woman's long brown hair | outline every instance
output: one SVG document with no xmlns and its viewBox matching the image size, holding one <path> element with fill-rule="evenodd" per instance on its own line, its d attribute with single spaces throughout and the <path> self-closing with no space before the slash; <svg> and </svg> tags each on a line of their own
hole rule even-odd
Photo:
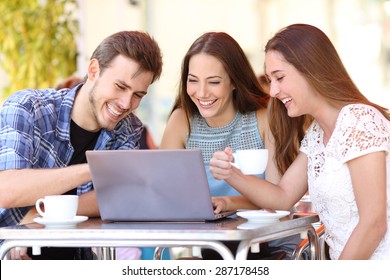
<svg viewBox="0 0 390 280">
<path fill-rule="evenodd" d="M 305 24 L 293 24 L 282 29 L 274 36 L 269 40 L 265 48 L 265 52 L 272 51 L 277 51 L 306 78 L 309 84 L 331 104 L 340 107 L 350 104 L 358 103 L 370 105 L 378 109 L 386 118 L 390 120 L 389 113 L 387 109 L 371 102 L 361 93 L 352 80 L 346 70 L 335 48 L 327 36 L 319 29 L 313 26 Z M 275 98 L 271 98 L 269 114 L 270 128 L 275 138 L 275 160 L 278 168 L 284 172 L 293 161 L 299 152 L 300 141 L 303 139 L 305 130 L 312 121 L 312 117 L 307 115 L 294 118 L 289 117 L 283 104 Z"/>
</svg>

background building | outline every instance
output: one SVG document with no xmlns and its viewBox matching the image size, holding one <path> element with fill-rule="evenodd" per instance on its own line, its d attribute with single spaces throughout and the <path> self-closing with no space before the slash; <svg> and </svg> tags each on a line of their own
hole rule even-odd
<svg viewBox="0 0 390 280">
<path fill-rule="evenodd" d="M 228 33 L 238 41 L 248 56 L 257 74 L 261 74 L 263 67 L 263 49 L 268 39 L 281 28 L 291 23 L 307 23 L 319 27 L 331 38 L 356 84 L 369 99 L 390 108 L 390 0 L 384 0 L 182 0 L 78 0 L 79 4 L 78 16 L 80 25 L 80 33 L 77 40 L 79 49 L 78 74 L 84 76 L 86 71 L 85 66 L 93 50 L 102 39 L 117 31 L 134 29 L 148 31 L 159 43 L 163 53 L 164 67 L 160 81 L 154 84 L 137 113 L 149 128 L 157 144 L 159 144 L 172 103 L 177 92 L 182 58 L 192 42 L 203 33 L 209 31 L 223 31 Z"/>
</svg>

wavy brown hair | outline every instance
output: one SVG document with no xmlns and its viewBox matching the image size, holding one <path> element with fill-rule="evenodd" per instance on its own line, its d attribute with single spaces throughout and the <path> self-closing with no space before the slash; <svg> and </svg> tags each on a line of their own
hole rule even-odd
<svg viewBox="0 0 390 280">
<path fill-rule="evenodd" d="M 193 115 L 198 112 L 198 109 L 187 93 L 187 83 L 189 68 L 189 62 L 192 56 L 202 53 L 213 56 L 221 62 L 225 70 L 229 76 L 235 88 L 233 92 L 233 99 L 234 105 L 239 112 L 244 113 L 255 111 L 261 108 L 266 108 L 269 100 L 269 95 L 264 92 L 255 73 L 244 52 L 238 43 L 229 35 L 223 32 L 208 32 L 199 37 L 191 46 L 187 52 L 182 62 L 181 77 L 179 88 L 179 92 L 175 100 L 171 113 L 178 108 L 183 108 L 186 115 L 188 128 L 190 133 L 190 120 Z"/>
<path fill-rule="evenodd" d="M 390 120 L 389 113 L 387 109 L 371 102 L 362 94 L 351 79 L 330 39 L 319 29 L 313 26 L 305 24 L 293 24 L 282 29 L 269 40 L 265 48 L 265 52 L 272 51 L 277 51 L 283 56 L 285 60 L 296 68 L 306 79 L 313 88 L 333 105 L 340 108 L 348 104 L 359 103 L 370 105 L 378 109 L 386 118 Z M 270 128 L 275 138 L 275 160 L 279 170 L 285 171 L 298 154 L 300 142 L 304 135 L 306 129 L 312 120 L 311 116 L 303 116 L 291 118 L 287 115 L 287 111 L 283 104 L 278 100 L 273 97 L 269 107 L 269 114 Z"/>
<path fill-rule="evenodd" d="M 140 31 L 120 31 L 109 36 L 102 41 L 92 54 L 91 59 L 95 58 L 98 60 L 101 71 L 102 72 L 111 65 L 112 60 L 118 55 L 122 55 L 135 61 L 139 64 L 141 68 L 140 70 L 152 72 L 153 76 L 152 82 L 156 81 L 160 76 L 162 72 L 162 66 L 163 64 L 161 51 L 157 43 L 148 33 Z"/>
</svg>

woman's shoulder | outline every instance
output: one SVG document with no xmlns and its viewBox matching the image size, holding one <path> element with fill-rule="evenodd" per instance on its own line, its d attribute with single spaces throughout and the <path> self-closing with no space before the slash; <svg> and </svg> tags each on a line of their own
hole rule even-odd
<svg viewBox="0 0 390 280">
<path fill-rule="evenodd" d="M 178 108 L 174 110 L 169 117 L 168 121 L 168 125 L 175 129 L 176 130 L 180 130 L 188 126 L 187 121 L 186 115 L 185 111 L 182 108 Z"/>
<path fill-rule="evenodd" d="M 261 108 L 263 109 L 258 109 L 256 112 L 256 116 L 258 124 L 258 127 L 261 134 L 263 137 L 266 130 L 267 132 L 269 127 L 267 109 L 265 108 Z"/>
<path fill-rule="evenodd" d="M 384 150 L 388 151 L 389 143 L 390 123 L 379 110 L 372 106 L 364 104 L 350 104 L 343 107 L 339 115 L 334 133 L 332 144 L 335 150 L 334 154 L 346 161 L 368 153 L 373 151 Z"/>
<path fill-rule="evenodd" d="M 187 122 L 186 115 L 183 109 L 177 107 L 171 114 L 166 125 L 160 144 L 160 148 L 166 149 L 167 148 L 185 148 L 185 140 L 188 133 L 188 126 Z"/>
<path fill-rule="evenodd" d="M 389 124 L 389 121 L 385 117 L 378 109 L 373 106 L 367 104 L 363 104 L 359 103 L 360 104 L 349 104 L 343 107 L 340 112 L 339 117 L 338 123 L 344 127 L 348 125 L 351 126 L 355 126 L 361 124 L 368 123 L 366 122 L 373 123 L 384 122 Z"/>
<path fill-rule="evenodd" d="M 169 122 L 175 122 L 173 123 L 181 122 L 186 119 L 186 115 L 185 111 L 181 108 L 176 108 L 171 114 L 168 119 Z"/>
<path fill-rule="evenodd" d="M 339 115 L 345 115 L 360 116 L 369 114 L 372 115 L 381 114 L 381 113 L 378 109 L 371 105 L 359 103 L 352 103 L 354 104 L 349 104 L 344 106 L 341 110 L 341 114 Z"/>
<path fill-rule="evenodd" d="M 256 112 L 256 115 L 258 119 L 263 119 L 267 120 L 267 108 L 260 108 L 262 109 L 258 109 Z"/>
</svg>

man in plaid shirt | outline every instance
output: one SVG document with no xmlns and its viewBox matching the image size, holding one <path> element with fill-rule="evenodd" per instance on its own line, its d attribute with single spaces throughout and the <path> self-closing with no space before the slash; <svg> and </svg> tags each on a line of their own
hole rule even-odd
<svg viewBox="0 0 390 280">
<path fill-rule="evenodd" d="M 29 222 L 34 213 L 36 200 L 47 195 L 70 194 L 79 194 L 79 206 L 77 214 L 91 217 L 100 215 L 85 155 L 85 150 L 104 150 L 137 149 L 143 128 L 141 121 L 132 113 L 139 105 L 151 84 L 160 77 L 162 70 L 162 57 L 160 49 L 155 40 L 146 33 L 137 31 L 122 31 L 105 38 L 94 52 L 89 62 L 85 81 L 71 89 L 62 89 L 22 90 L 15 93 L 6 100 L 0 111 L 0 227 Z M 80 251 L 73 248 L 62 248 L 70 252 L 52 253 L 42 251 L 40 258 L 51 259 L 69 259 L 80 258 Z M 32 256 L 24 250 L 13 250 L 13 257 L 17 259 L 28 259 Z"/>
</svg>

